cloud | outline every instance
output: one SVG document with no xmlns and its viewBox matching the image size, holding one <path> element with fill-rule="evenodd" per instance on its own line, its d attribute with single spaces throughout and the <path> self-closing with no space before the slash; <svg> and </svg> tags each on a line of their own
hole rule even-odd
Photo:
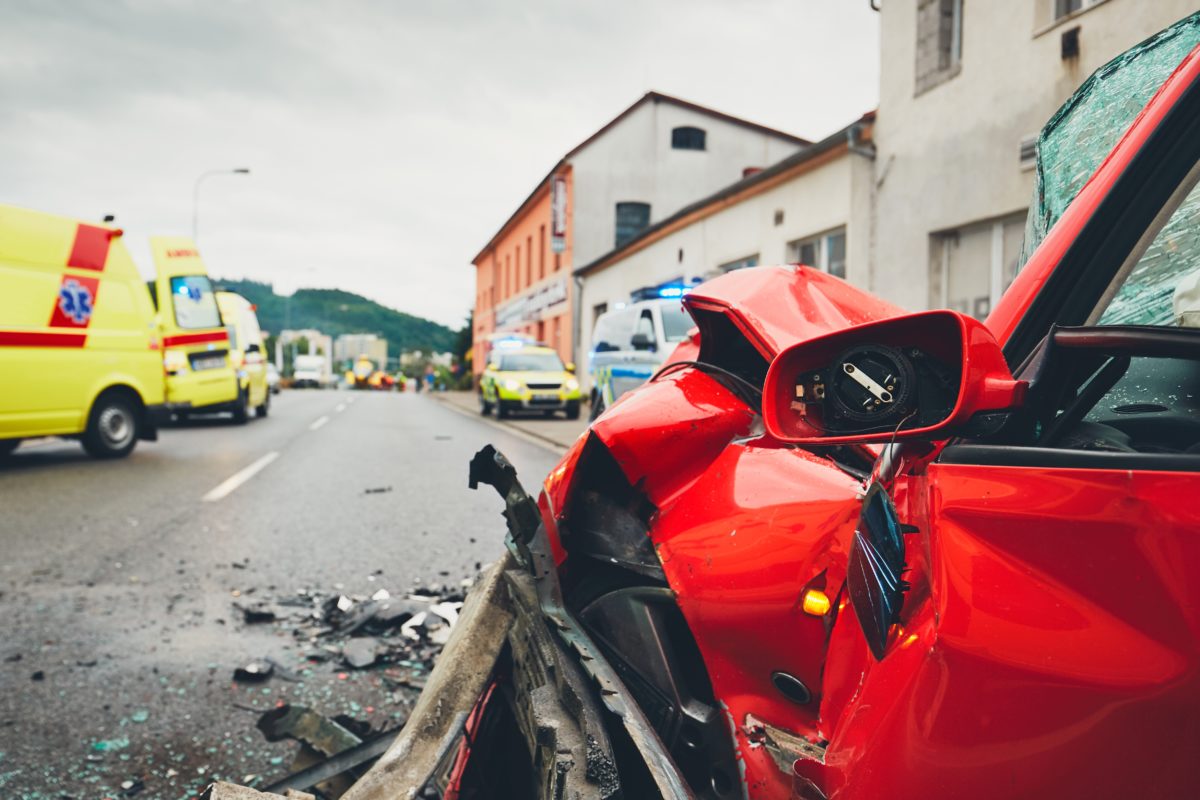
<svg viewBox="0 0 1200 800">
<path fill-rule="evenodd" d="M 190 232 L 194 180 L 209 168 L 251 167 L 251 176 L 217 176 L 203 182 L 199 203 L 200 246 L 215 275 L 357 291 L 394 307 L 456 326 L 465 317 L 475 294 L 469 260 L 558 158 L 651 87 L 813 139 L 831 132 L 874 105 L 877 87 L 877 19 L 865 4 L 836 0 L 753 0 L 749 2 L 611 0 L 603 3 L 523 2 L 196 2 L 135 0 L 99 3 L 7 0 L 0 34 L 0 202 L 87 218 L 114 212 L 142 269 L 148 270 L 147 235 Z"/>
</svg>

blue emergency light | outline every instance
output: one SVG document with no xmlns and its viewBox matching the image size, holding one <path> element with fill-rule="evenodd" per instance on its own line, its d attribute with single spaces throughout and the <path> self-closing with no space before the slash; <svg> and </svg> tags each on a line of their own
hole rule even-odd
<svg viewBox="0 0 1200 800">
<path fill-rule="evenodd" d="M 661 299 L 672 299 L 681 298 L 690 291 L 690 287 L 677 284 L 669 284 L 665 285 L 639 288 L 631 293 L 631 300 L 635 302 L 648 300 Z"/>
</svg>

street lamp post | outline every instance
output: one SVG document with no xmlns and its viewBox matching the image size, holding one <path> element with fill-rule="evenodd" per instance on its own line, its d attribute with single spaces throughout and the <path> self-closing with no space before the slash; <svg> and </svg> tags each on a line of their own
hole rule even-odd
<svg viewBox="0 0 1200 800">
<path fill-rule="evenodd" d="M 204 179 L 216 175 L 249 175 L 251 171 L 247 168 L 235 168 L 231 169 L 211 170 L 203 173 L 195 180 L 193 195 L 193 226 L 192 224 L 193 241 L 198 240 L 198 208 L 200 187 Z"/>
</svg>

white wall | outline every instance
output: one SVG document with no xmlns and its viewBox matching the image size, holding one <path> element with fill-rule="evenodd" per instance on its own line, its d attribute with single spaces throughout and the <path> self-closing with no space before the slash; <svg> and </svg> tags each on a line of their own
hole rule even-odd
<svg viewBox="0 0 1200 800">
<path fill-rule="evenodd" d="M 1051 23 L 1053 0 L 963 1 L 961 73 L 914 97 L 917 0 L 888 0 L 881 4 L 881 65 L 879 114 L 874 134 L 878 152 L 874 168 L 877 191 L 870 288 L 888 300 L 915 310 L 936 304 L 936 286 L 930 285 L 930 234 L 1026 210 L 1033 187 L 1033 171 L 1020 169 L 1018 156 L 1020 139 L 1037 132 L 1082 81 L 1105 62 L 1152 34 L 1196 10 L 1196 0 L 1107 0 L 1056 24 Z M 1065 62 L 1059 53 L 1062 32 L 1080 26 L 1080 57 Z"/>
<path fill-rule="evenodd" d="M 865 283 L 869 225 L 870 161 L 859 155 L 847 153 L 830 162 L 686 226 L 604 268 L 585 277 L 582 292 L 582 334 L 575 361 L 583 365 L 595 320 L 593 309 L 602 302 L 612 309 L 619 303 L 628 302 L 634 289 L 655 285 L 680 277 L 686 280 L 712 277 L 722 264 L 757 253 L 760 265 L 780 264 L 789 261 L 788 243 L 843 226 L 847 233 L 847 279 L 853 283 Z M 775 225 L 775 211 L 783 210 L 783 222 Z"/>
<path fill-rule="evenodd" d="M 740 179 L 744 168 L 768 166 L 801 149 L 791 142 L 667 102 L 647 102 L 571 158 L 573 177 L 573 267 L 584 266 L 615 247 L 615 203 L 626 201 L 648 202 L 651 206 L 651 224 L 665 218 L 684 206 Z M 683 125 L 706 130 L 706 151 L 671 149 L 671 131 Z"/>
</svg>

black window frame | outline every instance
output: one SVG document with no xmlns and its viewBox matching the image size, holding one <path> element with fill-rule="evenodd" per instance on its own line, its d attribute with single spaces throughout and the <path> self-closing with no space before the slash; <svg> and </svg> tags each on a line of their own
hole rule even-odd
<svg viewBox="0 0 1200 800">
<path fill-rule="evenodd" d="M 615 226 L 615 233 L 614 237 L 615 247 L 619 248 L 636 238 L 639 234 L 649 226 L 651 215 L 651 204 L 640 201 L 620 201 L 615 204 L 614 214 Z M 631 223 L 627 214 L 626 219 L 622 218 L 623 212 L 630 212 L 635 210 L 641 213 L 637 220 Z"/>
<path fill-rule="evenodd" d="M 671 148 L 677 150 L 706 151 L 707 131 L 704 129 L 693 126 L 679 126 L 672 129 L 671 136 Z"/>
</svg>

